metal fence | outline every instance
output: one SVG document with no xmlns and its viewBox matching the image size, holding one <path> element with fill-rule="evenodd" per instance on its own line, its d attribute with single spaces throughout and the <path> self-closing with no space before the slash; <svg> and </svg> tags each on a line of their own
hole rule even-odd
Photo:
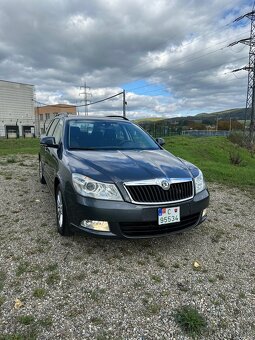
<svg viewBox="0 0 255 340">
<path fill-rule="evenodd" d="M 210 136 L 219 136 L 228 137 L 231 133 L 231 131 L 223 130 L 214 131 L 212 130 L 184 130 L 183 132 L 182 130 L 182 135 L 193 136 L 209 137 Z"/>
<path fill-rule="evenodd" d="M 155 138 L 160 137 L 165 137 L 179 135 L 193 136 L 200 137 L 221 136 L 225 137 L 229 136 L 232 132 L 231 131 L 223 130 L 217 130 L 219 131 L 211 130 L 184 130 L 182 131 L 181 129 L 173 131 L 170 127 L 158 126 L 146 127 L 148 126 L 143 126 L 144 130 L 146 130 L 151 136 Z"/>
</svg>

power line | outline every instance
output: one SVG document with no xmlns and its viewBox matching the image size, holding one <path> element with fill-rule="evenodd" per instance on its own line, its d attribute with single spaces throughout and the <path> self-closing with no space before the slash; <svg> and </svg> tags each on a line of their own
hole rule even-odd
<svg viewBox="0 0 255 340">
<path fill-rule="evenodd" d="M 123 91 L 121 92 L 116 94 L 100 100 L 93 102 L 91 102 L 86 104 L 76 105 L 78 106 L 72 105 L 66 105 L 66 106 L 62 104 L 48 104 L 37 101 L 33 99 L 31 100 L 39 104 L 45 106 L 50 106 L 64 108 L 70 108 L 70 106 L 81 107 L 83 107 L 93 105 L 111 99 L 120 95 L 123 95 Z"/>
<path fill-rule="evenodd" d="M 147 61 L 145 61 L 136 65 L 133 67 L 131 67 L 131 70 L 144 65 L 145 64 L 151 63 L 151 60 Z M 189 56 L 192 55 L 196 54 L 202 51 L 204 51 L 208 49 L 212 48 L 212 46 L 208 46 L 208 47 L 201 49 L 189 54 Z M 215 44 L 213 45 L 216 46 L 222 44 L 230 40 L 230 38 L 227 39 L 222 41 Z M 249 32 L 250 31 L 247 31 L 243 32 L 235 36 L 237 37 L 244 34 Z M 182 48 L 193 43 L 195 41 L 193 41 L 189 43 L 181 46 Z M 211 34 L 213 34 L 212 32 Z"/>
<path fill-rule="evenodd" d="M 190 62 L 197 60 L 209 55 L 225 49 L 226 48 L 230 46 L 228 45 L 225 46 L 220 48 L 209 52 L 207 53 L 194 58 L 191 58 L 187 60 L 182 61 L 178 63 L 174 64 L 174 66 L 179 66 L 184 64 Z M 157 85 L 160 83 L 158 82 L 154 82 L 152 83 L 136 87 L 127 90 L 125 91 L 130 92 L 138 89 L 152 86 Z M 164 73 L 167 66 L 166 67 L 165 65 L 164 70 L 158 70 L 158 72 L 156 72 L 156 75 L 162 73 L 163 71 Z M 227 41 L 229 41 L 229 39 L 228 39 L 216 44 L 215 45 L 215 46 L 221 44 L 222 44 Z M 238 35 L 236 36 L 242 35 L 246 32 L 244 32 Z M 198 52 L 197 50 L 194 54 L 199 52 L 200 50 Z M 155 71 L 153 75 L 154 77 L 155 75 Z M 212 47 L 209 47 L 206 49 L 210 48 Z"/>
<path fill-rule="evenodd" d="M 143 86 L 137 87 L 133 89 L 128 90 L 127 92 L 130 92 L 135 89 L 139 89 L 152 86 L 156 86 L 158 85 L 159 87 L 160 83 L 158 82 L 153 82 L 155 83 L 151 83 Z M 236 62 L 242 60 L 247 59 L 247 57 L 243 57 L 236 59 L 233 61 L 231 62 Z M 221 63 L 217 65 L 212 66 L 214 67 L 208 68 L 208 67 L 205 69 L 210 69 L 221 66 L 223 64 Z M 141 94 L 144 94 L 152 92 L 156 91 L 154 92 L 160 91 L 157 89 L 151 91 L 147 91 Z M 230 73 L 233 71 L 229 71 L 231 72 L 227 72 L 224 74 Z M 200 70 L 201 72 L 201 69 Z"/>
</svg>

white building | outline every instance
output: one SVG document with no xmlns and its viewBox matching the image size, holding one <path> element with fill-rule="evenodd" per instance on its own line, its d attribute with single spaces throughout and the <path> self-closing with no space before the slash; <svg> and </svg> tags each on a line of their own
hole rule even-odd
<svg viewBox="0 0 255 340">
<path fill-rule="evenodd" d="M 34 108 L 34 86 L 29 84 L 25 84 L 1 80 L 0 81 L 0 137 L 4 137 L 11 138 L 16 137 L 30 137 L 36 134 L 35 128 L 37 125 L 35 120 L 36 118 Z"/>
</svg>

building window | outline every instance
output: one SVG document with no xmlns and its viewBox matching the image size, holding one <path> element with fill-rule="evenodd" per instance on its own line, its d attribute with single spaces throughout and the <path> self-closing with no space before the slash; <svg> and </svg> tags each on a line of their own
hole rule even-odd
<svg viewBox="0 0 255 340">
<path fill-rule="evenodd" d="M 43 121 L 43 114 L 40 114 L 40 121 Z"/>
<path fill-rule="evenodd" d="M 46 120 L 50 119 L 50 113 L 46 113 L 45 116 L 46 114 Z"/>
</svg>

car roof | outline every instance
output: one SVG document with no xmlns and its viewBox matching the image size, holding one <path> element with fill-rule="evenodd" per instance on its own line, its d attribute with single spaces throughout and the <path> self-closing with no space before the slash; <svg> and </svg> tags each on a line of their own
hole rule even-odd
<svg viewBox="0 0 255 340">
<path fill-rule="evenodd" d="M 122 121 L 130 122 L 126 117 L 120 116 L 92 116 L 70 115 L 59 115 L 55 117 L 58 118 L 63 118 L 66 120 L 91 120 L 108 121 Z"/>
</svg>

